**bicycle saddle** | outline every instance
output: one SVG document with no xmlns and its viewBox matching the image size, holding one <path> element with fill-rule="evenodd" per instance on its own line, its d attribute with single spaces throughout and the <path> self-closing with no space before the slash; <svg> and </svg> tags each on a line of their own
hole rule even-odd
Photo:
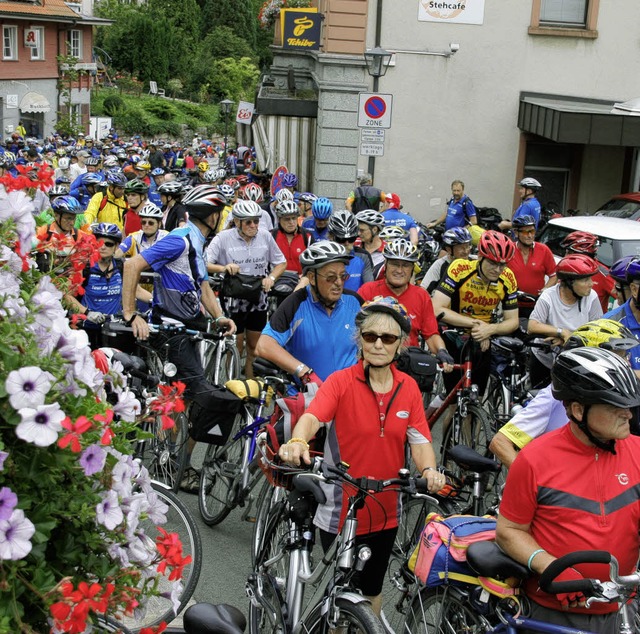
<svg viewBox="0 0 640 634">
<path fill-rule="evenodd" d="M 478 453 L 473 449 L 464 445 L 456 445 L 447 451 L 447 456 L 463 469 L 479 473 L 490 471 L 498 472 L 501 468 L 501 464 L 494 460 L 483 456 Z"/>
<path fill-rule="evenodd" d="M 190 607 L 185 611 L 183 621 L 186 634 L 240 634 L 245 631 L 246 623 L 246 618 L 240 610 L 233 606 L 226 604 L 216 605 L 208 603 L 199 603 Z"/>
<path fill-rule="evenodd" d="M 480 576 L 501 579 L 505 579 L 511 577 L 516 577 L 519 579 L 525 579 L 531 574 L 527 567 L 517 562 L 503 552 L 495 542 L 489 541 L 471 543 L 467 550 L 467 561 L 471 568 Z"/>
<path fill-rule="evenodd" d="M 513 337 L 499 337 L 492 340 L 492 345 L 503 351 L 515 353 L 520 353 L 525 349 L 525 345 L 523 341 L 517 338 Z"/>
</svg>

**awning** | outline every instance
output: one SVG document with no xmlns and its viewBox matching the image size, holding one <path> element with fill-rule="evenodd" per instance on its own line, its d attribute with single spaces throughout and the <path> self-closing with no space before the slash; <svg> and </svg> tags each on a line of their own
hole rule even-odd
<svg viewBox="0 0 640 634">
<path fill-rule="evenodd" d="M 619 146 L 640 146 L 640 118 L 632 112 L 620 108 L 620 104 L 615 100 L 601 100 L 523 92 L 520 96 L 518 119 L 518 127 L 522 130 L 561 143 L 568 143 Z"/>
<path fill-rule="evenodd" d="M 46 97 L 36 92 L 28 92 L 23 96 L 19 106 L 21 111 L 27 113 L 45 113 L 51 110 L 50 104 Z"/>
</svg>

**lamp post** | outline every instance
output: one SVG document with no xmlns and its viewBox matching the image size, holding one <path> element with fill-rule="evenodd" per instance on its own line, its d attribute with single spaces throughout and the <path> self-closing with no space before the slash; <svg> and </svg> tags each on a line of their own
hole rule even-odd
<svg viewBox="0 0 640 634">
<path fill-rule="evenodd" d="M 232 106 L 234 105 L 234 101 L 228 99 L 224 99 L 219 103 L 221 111 L 224 115 L 224 155 L 223 166 L 227 167 L 226 166 L 227 151 L 228 135 L 228 121 Z"/>
<path fill-rule="evenodd" d="M 391 60 L 392 54 L 379 46 L 368 50 L 364 54 L 368 73 L 373 79 L 373 84 L 372 91 L 377 94 L 379 87 L 379 78 L 385 75 Z M 373 180 L 375 172 L 375 156 L 370 156 L 368 162 L 368 171 Z"/>
</svg>

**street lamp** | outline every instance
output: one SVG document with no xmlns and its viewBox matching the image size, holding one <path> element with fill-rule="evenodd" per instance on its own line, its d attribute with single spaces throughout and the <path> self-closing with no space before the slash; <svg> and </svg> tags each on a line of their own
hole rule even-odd
<svg viewBox="0 0 640 634">
<path fill-rule="evenodd" d="M 220 107 L 221 111 L 224 115 L 224 146 L 225 158 L 224 163 L 226 163 L 227 146 L 228 138 L 228 123 L 229 115 L 235 102 L 229 99 L 225 99 L 220 102 Z"/>
<path fill-rule="evenodd" d="M 365 51 L 364 55 L 367 68 L 368 74 L 373 77 L 373 93 L 377 93 L 379 85 L 379 78 L 385 75 L 393 54 L 378 46 L 374 48 Z M 375 172 L 375 156 L 370 156 L 368 162 L 368 171 L 373 180 Z"/>
</svg>

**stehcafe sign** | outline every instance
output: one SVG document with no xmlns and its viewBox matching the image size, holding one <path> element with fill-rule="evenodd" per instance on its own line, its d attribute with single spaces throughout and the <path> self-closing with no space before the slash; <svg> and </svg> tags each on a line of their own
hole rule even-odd
<svg viewBox="0 0 640 634">
<path fill-rule="evenodd" d="M 316 8 L 295 9 L 281 9 L 282 41 L 283 48 L 291 49 L 318 50 L 320 45 L 321 17 Z"/>
</svg>

